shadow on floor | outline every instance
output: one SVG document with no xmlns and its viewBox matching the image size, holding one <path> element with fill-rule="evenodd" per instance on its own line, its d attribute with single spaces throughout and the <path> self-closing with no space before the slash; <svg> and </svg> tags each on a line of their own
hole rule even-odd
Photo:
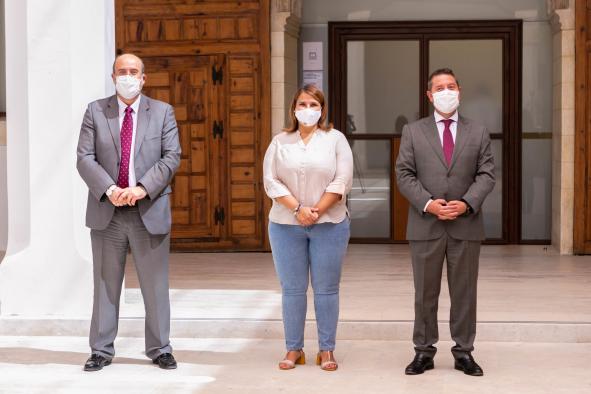
<svg viewBox="0 0 591 394">
<path fill-rule="evenodd" d="M 21 347 L 11 347 L 7 348 L 0 348 L 0 363 L 28 365 L 62 364 L 67 365 L 74 365 L 82 367 L 89 356 L 88 353 L 65 351 L 57 351 L 44 349 Z M 235 365 L 245 363 L 245 358 L 252 359 L 252 355 L 248 354 L 225 352 L 199 351 L 178 350 L 173 353 L 179 363 L 207 365 Z M 116 356 L 113 360 L 113 364 L 153 365 L 150 359 L 140 359 Z"/>
<path fill-rule="evenodd" d="M 0 348 L 0 358 L 1 362 L 12 364 L 34 365 L 35 364 L 55 364 L 76 365 L 82 367 L 89 356 L 88 353 L 65 351 L 55 351 L 51 350 L 21 347 L 13 347 L 9 348 Z M 121 357 L 115 357 L 114 362 L 121 364 L 151 364 L 151 361 L 147 359 L 145 360 Z"/>
<path fill-rule="evenodd" d="M 179 350 L 175 350 L 173 354 L 178 362 L 190 364 L 209 365 L 221 365 L 225 366 L 232 365 L 248 364 L 249 362 L 260 363 L 266 361 L 262 358 L 258 361 L 256 355 L 253 357 L 252 352 L 242 350 L 239 352 L 223 352 L 201 351 Z M 258 356 L 268 356 L 259 353 Z"/>
</svg>

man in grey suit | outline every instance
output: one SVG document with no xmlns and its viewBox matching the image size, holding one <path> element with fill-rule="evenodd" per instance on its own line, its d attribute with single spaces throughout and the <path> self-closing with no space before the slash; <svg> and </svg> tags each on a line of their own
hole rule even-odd
<svg viewBox="0 0 591 394">
<path fill-rule="evenodd" d="M 87 371 L 97 371 L 110 364 L 115 353 L 114 344 L 118 327 L 119 303 L 128 247 L 132 251 L 145 306 L 145 354 L 163 369 L 174 369 L 177 365 L 169 342 L 170 318 L 168 267 L 171 216 L 169 198 L 171 182 L 180 162 L 180 147 L 176 122 L 172 106 L 140 94 L 146 79 L 143 62 L 137 56 L 126 54 L 117 57 L 114 63 L 112 77 L 116 87 L 116 95 L 90 103 L 83 118 L 77 150 L 77 169 L 89 189 L 86 217 L 86 225 L 91 228 L 91 239 L 93 255 L 94 289 L 93 311 L 89 339 L 92 354 L 83 367 Z"/>
<path fill-rule="evenodd" d="M 451 69 L 439 69 L 430 76 L 427 96 L 434 105 L 435 111 L 433 115 L 404 126 L 396 167 L 397 183 L 400 191 L 410 203 L 407 228 L 407 238 L 410 244 L 415 290 L 415 317 L 413 337 L 416 355 L 404 372 L 409 375 L 419 374 L 434 367 L 435 344 L 438 340 L 437 312 L 444 258 L 447 262 L 448 285 L 451 299 L 450 328 L 452 338 L 456 343 L 452 350 L 455 361 L 455 368 L 473 376 L 483 376 L 483 370 L 475 361 L 471 354 L 476 331 L 476 316 L 477 284 L 480 242 L 485 238 L 481 208 L 486 197 L 493 189 L 495 183 L 493 159 L 489 135 L 484 126 L 458 115 L 460 85 Z"/>
</svg>

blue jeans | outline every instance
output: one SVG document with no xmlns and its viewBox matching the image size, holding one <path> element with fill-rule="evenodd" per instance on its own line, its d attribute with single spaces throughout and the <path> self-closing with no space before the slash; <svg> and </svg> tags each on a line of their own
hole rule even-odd
<svg viewBox="0 0 591 394">
<path fill-rule="evenodd" d="M 342 223 L 321 223 L 310 226 L 288 225 L 269 222 L 269 235 L 275 267 L 282 287 L 282 305 L 285 336 L 287 350 L 295 350 L 302 349 L 304 345 L 304 331 L 307 308 L 307 292 L 310 275 L 314 294 L 314 302 L 318 331 L 319 349 L 325 351 L 334 351 L 339 310 L 339 289 L 343 259 L 346 251 L 350 235 L 350 221 L 347 217 Z"/>
</svg>

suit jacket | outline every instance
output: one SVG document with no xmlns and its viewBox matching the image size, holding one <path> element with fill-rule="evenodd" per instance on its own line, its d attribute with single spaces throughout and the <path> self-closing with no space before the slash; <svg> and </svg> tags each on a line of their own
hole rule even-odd
<svg viewBox="0 0 591 394">
<path fill-rule="evenodd" d="M 495 183 L 493 158 L 490 139 L 487 129 L 473 121 L 460 116 L 458 120 L 456 139 L 451 163 L 449 168 L 444 157 L 442 145 L 433 115 L 406 125 L 403 130 L 401 144 L 396 164 L 396 172 L 398 188 L 411 204 L 408 215 L 407 240 L 428 240 L 440 238 L 445 233 L 458 240 L 481 240 L 485 239 L 481 207 L 486 197 L 493 189 Z M 436 199 L 441 198 L 447 201 L 464 199 L 473 211 L 450 221 L 440 221 L 436 216 L 422 211 L 430 198 Z"/>
<path fill-rule="evenodd" d="M 173 108 L 168 104 L 142 95 L 137 116 L 137 124 L 134 153 L 134 166 L 137 183 L 143 185 L 148 195 L 137 203 L 143 223 L 150 234 L 165 234 L 170 231 L 171 219 L 169 196 L 171 192 L 170 183 L 179 165 L 181 152 L 178 135 L 178 131 Z M 118 102 L 116 95 L 95 101 L 88 105 L 81 127 L 77 150 L 77 168 L 81 176 L 89 188 L 86 216 L 86 225 L 92 229 L 101 230 L 106 228 L 111 221 L 115 208 L 105 194 L 109 186 L 117 182 L 121 153 L 121 149 Z"/>
</svg>

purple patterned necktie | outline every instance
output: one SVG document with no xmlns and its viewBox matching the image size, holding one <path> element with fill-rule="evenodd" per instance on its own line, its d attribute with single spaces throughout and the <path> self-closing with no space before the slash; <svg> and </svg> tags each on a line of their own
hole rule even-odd
<svg viewBox="0 0 591 394">
<path fill-rule="evenodd" d="M 450 126 L 453 121 L 452 119 L 445 119 L 441 121 L 444 125 L 443 138 L 443 150 L 446 162 L 447 162 L 448 167 L 451 163 L 454 147 L 454 142 L 452 134 L 450 128 Z"/>
<path fill-rule="evenodd" d="M 125 110 L 125 114 L 122 125 L 120 134 L 121 142 L 121 158 L 117 182 L 117 186 L 121 188 L 127 188 L 129 185 L 129 168 L 131 149 L 133 126 L 133 121 L 132 114 L 133 110 L 129 105 Z"/>
</svg>

